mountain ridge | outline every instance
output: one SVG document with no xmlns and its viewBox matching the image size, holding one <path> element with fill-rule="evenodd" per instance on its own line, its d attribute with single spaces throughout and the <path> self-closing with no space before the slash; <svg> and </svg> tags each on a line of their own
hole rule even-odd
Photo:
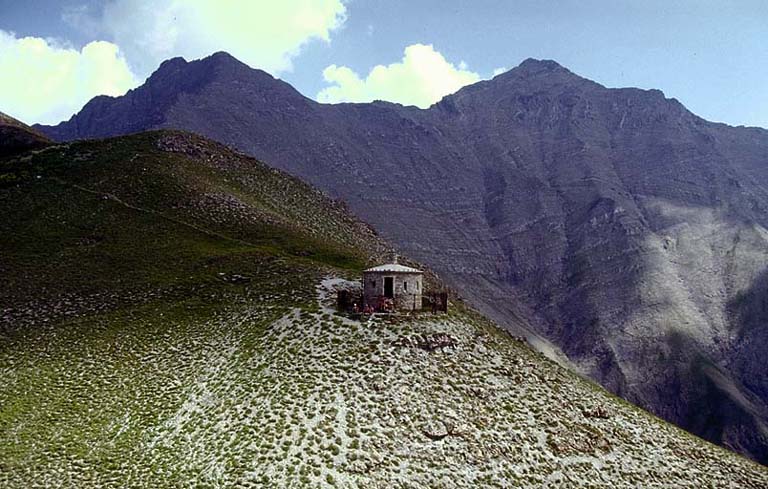
<svg viewBox="0 0 768 489">
<path fill-rule="evenodd" d="M 416 260 L 428 264 L 484 313 L 546 349 L 561 350 L 579 369 L 618 394 L 681 426 L 763 462 L 768 461 L 768 383 L 761 374 L 760 356 L 768 347 L 760 276 L 768 265 L 768 191 L 768 132 L 707 122 L 658 90 L 604 88 L 548 61 L 528 61 L 504 74 L 464 88 L 426 110 L 387 103 L 325 105 L 317 103 L 220 55 L 216 63 L 232 64 L 230 75 L 184 92 L 181 79 L 155 124 L 141 110 L 103 107 L 100 124 L 91 124 L 86 116 L 47 131 L 52 137 L 94 137 L 131 128 L 176 127 L 205 135 L 271 163 L 348 202 L 352 210 Z M 189 62 L 190 76 L 200 66 Z"/>
</svg>

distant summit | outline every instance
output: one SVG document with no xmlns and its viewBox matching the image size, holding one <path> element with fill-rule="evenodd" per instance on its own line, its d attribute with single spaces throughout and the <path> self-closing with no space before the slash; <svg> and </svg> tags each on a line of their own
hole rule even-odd
<svg viewBox="0 0 768 489">
<path fill-rule="evenodd" d="M 227 98 L 227 86 L 236 86 L 247 89 L 251 95 L 276 101 L 286 97 L 301 100 L 306 100 L 289 85 L 260 70 L 252 69 L 227 53 L 219 52 L 205 58 L 189 62 L 180 56 L 164 61 L 142 86 L 130 91 L 121 97 L 98 96 L 88 102 L 78 114 L 56 126 L 34 126 L 57 140 L 70 140 L 107 137 L 138 132 L 151 128 L 169 128 L 176 127 L 174 111 L 179 104 L 211 87 L 219 87 L 223 92 L 220 97 Z"/>
<path fill-rule="evenodd" d="M 569 71 L 554 60 L 541 60 L 533 58 L 527 58 L 517 67 L 513 70 L 520 72 L 527 72 L 531 73 L 544 72 L 551 72 L 560 70 L 565 71 Z"/>
</svg>

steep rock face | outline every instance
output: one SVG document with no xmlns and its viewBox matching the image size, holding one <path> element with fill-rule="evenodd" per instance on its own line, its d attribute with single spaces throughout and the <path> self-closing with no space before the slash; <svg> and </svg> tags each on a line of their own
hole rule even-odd
<svg viewBox="0 0 768 489">
<path fill-rule="evenodd" d="M 525 333 L 544 350 L 554 345 L 576 366 L 618 394 L 698 434 L 760 460 L 768 462 L 768 384 L 761 359 L 766 349 L 765 269 L 768 264 L 768 131 L 733 127 L 703 121 L 657 90 L 609 89 L 579 77 L 554 62 L 528 60 L 506 74 L 465 88 L 426 110 L 386 103 L 322 105 L 303 97 L 291 87 L 222 53 L 189 64 L 179 59 L 166 62 L 142 87 L 119 99 L 95 99 L 67 123 L 43 130 L 54 138 L 67 139 L 100 136 L 153 127 L 175 127 L 197 131 L 272 163 L 348 201 L 352 209 L 414 258 L 429 264 L 485 313 L 514 329 L 522 318 L 530 327 Z"/>
</svg>

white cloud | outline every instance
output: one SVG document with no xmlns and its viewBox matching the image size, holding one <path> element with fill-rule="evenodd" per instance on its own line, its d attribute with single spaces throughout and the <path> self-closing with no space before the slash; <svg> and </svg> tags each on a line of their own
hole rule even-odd
<svg viewBox="0 0 768 489">
<path fill-rule="evenodd" d="M 17 38 L 14 34 L 0 30 L 0 110 L 25 122 L 55 123 L 68 118 L 94 96 L 103 94 L 110 95 L 121 95 L 138 83 L 117 46 L 109 42 L 97 41 L 87 44 L 80 50 L 61 45 L 55 41 L 34 37 Z"/>
<path fill-rule="evenodd" d="M 195 59 L 223 50 L 252 66 L 278 73 L 291 70 L 291 61 L 304 44 L 314 39 L 328 42 L 332 31 L 343 24 L 347 12 L 341 0 L 110 0 L 99 13 L 82 6 L 65 9 L 62 17 L 65 22 L 97 38 L 111 40 L 91 42 L 79 50 L 55 41 L 34 37 L 16 38 L 14 34 L 0 31 L 0 110 L 27 122 L 55 123 L 70 116 L 95 95 L 120 95 L 140 82 L 134 73 L 145 76 L 155 69 L 160 62 L 175 55 Z"/>
<path fill-rule="evenodd" d="M 344 102 L 366 102 L 379 99 L 425 108 L 438 101 L 444 96 L 453 93 L 465 85 L 477 82 L 481 79 L 477 73 L 470 71 L 463 61 L 457 66 L 447 61 L 432 45 L 416 44 L 406 47 L 402 61 L 385 66 L 377 64 L 364 79 L 347 66 L 330 65 L 323 72 L 324 79 L 333 85 L 322 89 L 317 95 L 318 101 L 327 103 Z"/>
<path fill-rule="evenodd" d="M 492 73 L 492 77 L 494 77 L 506 72 L 506 71 L 510 70 L 506 67 L 497 67 L 499 68 L 495 68 Z"/>
<path fill-rule="evenodd" d="M 188 59 L 200 58 L 217 51 L 226 51 L 251 66 L 277 74 L 292 69 L 291 61 L 304 44 L 312 40 L 330 41 L 331 32 L 341 26 L 345 20 L 346 10 L 342 0 L 111 0 L 105 7 L 98 21 L 103 33 L 124 49 L 129 60 L 143 73 L 148 73 L 162 61 L 172 56 L 182 56 Z M 76 18 L 69 21 L 74 24 L 89 24 Z"/>
</svg>

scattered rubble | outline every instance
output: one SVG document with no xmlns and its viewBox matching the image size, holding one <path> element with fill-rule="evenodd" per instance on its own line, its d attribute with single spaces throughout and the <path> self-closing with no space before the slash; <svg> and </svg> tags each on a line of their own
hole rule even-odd
<svg viewBox="0 0 768 489">
<path fill-rule="evenodd" d="M 23 398 L 31 408 L 7 412 L 1 455 L 0 486 L 12 488 L 57 486 L 76 487 L 227 487 L 408 488 L 551 487 L 613 487 L 734 487 L 754 489 L 766 487 L 768 476 L 763 468 L 686 434 L 612 397 L 582 378 L 568 373 L 516 341 L 500 341 L 496 335 L 476 333 L 491 327 L 475 318 L 455 314 L 448 318 L 416 317 L 394 322 L 375 315 L 364 323 L 333 314 L 333 288 L 344 284 L 342 279 L 326 279 L 313 292 L 311 276 L 282 276 L 286 283 L 241 302 L 231 300 L 209 316 L 186 320 L 159 312 L 125 321 L 116 340 L 114 329 L 92 329 L 100 321 L 82 322 L 86 336 L 71 328 L 54 335 L 27 338 L 22 356 L 0 348 L 0 406 Z M 391 346 L 428 351 L 452 349 L 451 354 L 407 354 Z M 304 283 L 302 306 L 290 303 L 300 287 Z M 221 286 L 235 296 L 247 291 Z"/>
<path fill-rule="evenodd" d="M 409 337 L 404 336 L 392 341 L 391 346 L 409 348 L 418 348 L 429 352 L 433 352 L 440 349 L 449 348 L 456 348 L 459 342 L 451 336 L 445 333 L 435 333 L 428 335 L 417 335 Z"/>
</svg>

